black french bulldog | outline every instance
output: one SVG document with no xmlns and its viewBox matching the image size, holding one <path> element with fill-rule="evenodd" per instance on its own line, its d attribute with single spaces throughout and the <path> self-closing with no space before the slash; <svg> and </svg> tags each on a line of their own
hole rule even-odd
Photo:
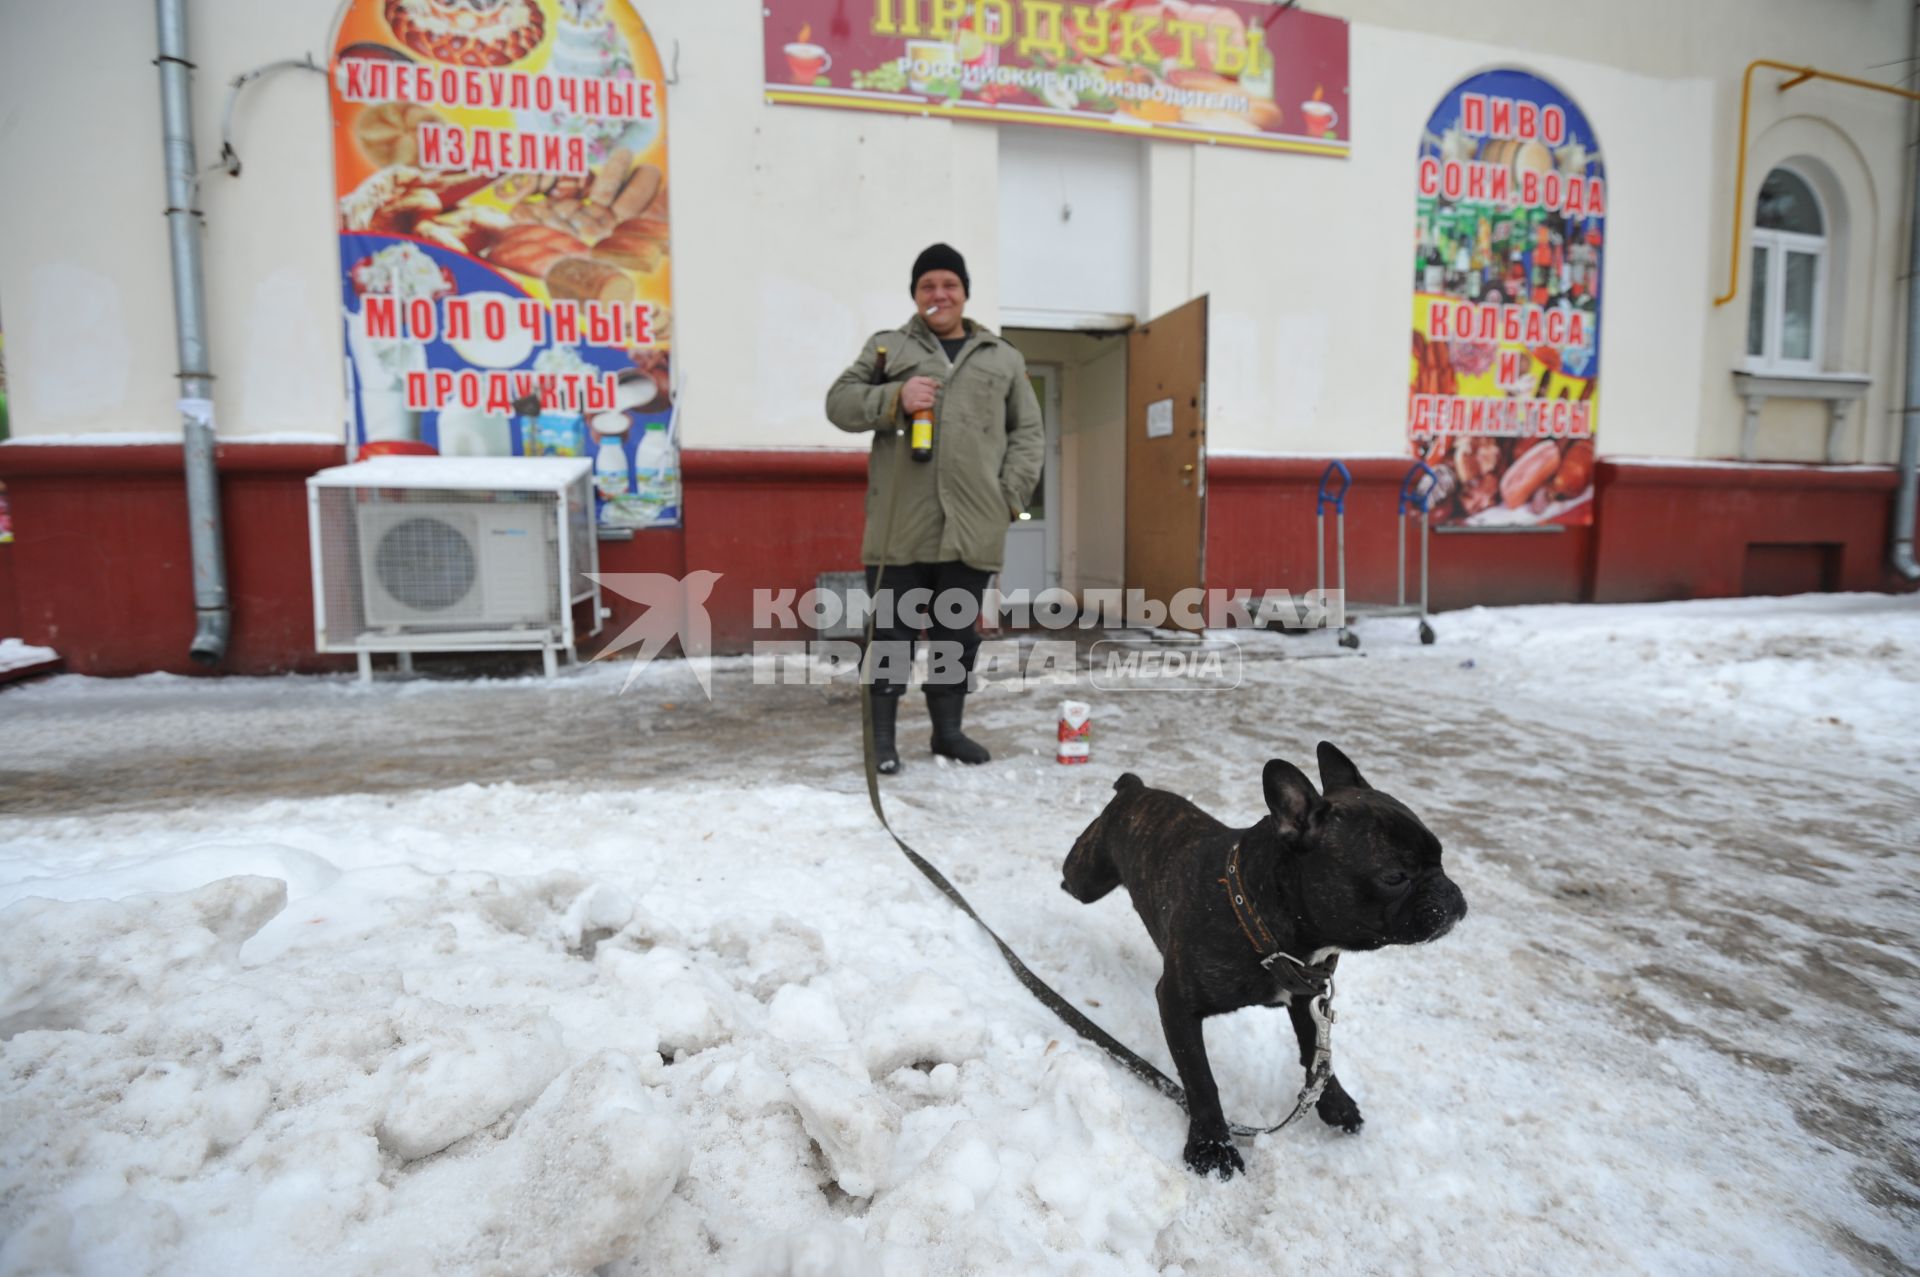
<svg viewBox="0 0 1920 1277">
<path fill-rule="evenodd" d="M 1403 803 L 1371 787 L 1342 752 L 1323 740 L 1317 751 L 1324 798 L 1292 763 L 1268 761 L 1262 778 L 1269 815 L 1247 830 L 1231 829 L 1176 794 L 1150 788 L 1131 772 L 1118 779 L 1115 796 L 1078 839 L 1063 864 L 1063 890 L 1089 904 L 1123 883 L 1165 962 L 1156 991 L 1167 1044 L 1188 1097 L 1190 1125 L 1184 1156 L 1192 1171 L 1228 1178 L 1245 1167 L 1231 1139 L 1205 1050 L 1202 1020 L 1252 1005 L 1287 1005 L 1305 1068 L 1311 1061 L 1316 1034 L 1307 1003 L 1319 989 L 1295 963 L 1271 956 L 1281 951 L 1307 964 L 1335 952 L 1430 942 L 1448 932 L 1466 913 L 1465 897 L 1443 871 L 1441 843 Z M 1316 1105 L 1321 1120 L 1353 1134 L 1363 1125 L 1359 1109 L 1336 1078 L 1330 1078 Z"/>
</svg>

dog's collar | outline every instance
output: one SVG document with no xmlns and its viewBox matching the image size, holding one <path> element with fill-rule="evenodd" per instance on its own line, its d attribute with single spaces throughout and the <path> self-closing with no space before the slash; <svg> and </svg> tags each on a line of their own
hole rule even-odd
<svg viewBox="0 0 1920 1277">
<path fill-rule="evenodd" d="M 1333 989 L 1333 977 L 1340 956 L 1337 950 L 1330 953 L 1320 963 L 1308 963 L 1281 950 L 1277 950 L 1261 959 L 1261 967 L 1271 970 L 1276 962 L 1284 960 L 1295 968 L 1300 978 L 1308 982 L 1314 992 L 1324 992 L 1326 1000 L 1330 1003 Z"/>
<path fill-rule="evenodd" d="M 1260 966 L 1271 971 L 1277 962 L 1289 963 L 1314 992 L 1329 990 L 1339 956 L 1337 949 L 1332 951 L 1320 962 L 1308 963 L 1284 951 L 1262 920 L 1244 883 L 1240 868 L 1240 844 L 1236 841 L 1226 861 L 1225 876 L 1218 880 L 1224 889 L 1239 926 L 1260 959 Z"/>
</svg>

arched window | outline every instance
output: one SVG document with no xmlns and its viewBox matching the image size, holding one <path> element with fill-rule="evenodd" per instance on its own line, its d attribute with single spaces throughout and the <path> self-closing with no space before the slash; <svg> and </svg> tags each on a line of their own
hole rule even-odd
<svg viewBox="0 0 1920 1277">
<path fill-rule="evenodd" d="M 1759 370 L 1793 373 L 1815 372 L 1820 369 L 1828 254 L 1827 219 L 1812 185 L 1791 169 L 1773 168 L 1763 183 L 1758 196 L 1753 235 L 1747 352 L 1751 366 Z"/>
</svg>

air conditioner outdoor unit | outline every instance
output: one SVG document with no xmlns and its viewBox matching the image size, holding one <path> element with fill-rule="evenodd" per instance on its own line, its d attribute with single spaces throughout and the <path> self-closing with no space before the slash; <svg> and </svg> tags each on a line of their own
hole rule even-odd
<svg viewBox="0 0 1920 1277">
<path fill-rule="evenodd" d="M 322 471 L 308 480 L 317 649 L 357 654 L 362 678 L 371 678 L 371 654 L 394 651 L 406 667 L 414 650 L 541 650 L 550 677 L 560 650 L 575 660 L 575 604 L 591 602 L 592 633 L 598 633 L 600 610 L 590 464 L 586 459 L 385 457 Z"/>
</svg>

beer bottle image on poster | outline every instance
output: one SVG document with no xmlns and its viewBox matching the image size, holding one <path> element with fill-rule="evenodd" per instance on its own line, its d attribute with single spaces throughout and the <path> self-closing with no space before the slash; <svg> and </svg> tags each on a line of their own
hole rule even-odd
<svg viewBox="0 0 1920 1277">
<path fill-rule="evenodd" d="M 352 448 L 355 455 L 566 456 L 592 462 L 602 524 L 643 529 L 680 523 L 680 488 L 671 370 L 671 284 L 665 81 L 655 44 L 627 0 L 352 0 L 335 34 L 330 76 Z"/>
<path fill-rule="evenodd" d="M 1432 507 L 1435 523 L 1487 528 L 1589 524 L 1592 517 L 1607 189 L 1600 146 L 1578 106 L 1553 85 L 1523 71 L 1501 69 L 1475 75 L 1448 92 L 1428 122 L 1419 147 L 1417 220 L 1412 271 L 1414 299 L 1408 426 L 1410 446 L 1438 475 Z"/>
</svg>

